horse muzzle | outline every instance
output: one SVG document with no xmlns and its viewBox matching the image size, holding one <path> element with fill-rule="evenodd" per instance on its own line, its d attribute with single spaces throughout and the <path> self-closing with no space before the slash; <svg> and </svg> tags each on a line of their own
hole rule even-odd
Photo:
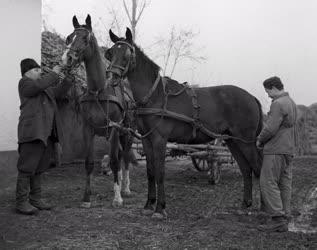
<svg viewBox="0 0 317 250">
<path fill-rule="evenodd" d="M 73 66 L 77 64 L 78 64 L 79 60 L 79 56 L 76 55 L 72 53 L 69 53 L 67 56 L 67 65 L 69 66 Z"/>
</svg>

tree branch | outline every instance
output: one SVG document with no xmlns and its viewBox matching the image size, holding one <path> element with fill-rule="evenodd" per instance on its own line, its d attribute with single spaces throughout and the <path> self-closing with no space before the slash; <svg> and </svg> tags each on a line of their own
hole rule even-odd
<svg viewBox="0 0 317 250">
<path fill-rule="evenodd" d="M 146 6 L 146 2 L 145 0 L 141 10 L 140 11 L 137 18 L 136 19 L 136 24 L 137 24 Z"/>
<path fill-rule="evenodd" d="M 131 24 L 132 24 L 132 18 L 131 17 L 127 6 L 125 0 L 123 0 L 123 4 L 124 4 L 125 11 Z"/>
</svg>

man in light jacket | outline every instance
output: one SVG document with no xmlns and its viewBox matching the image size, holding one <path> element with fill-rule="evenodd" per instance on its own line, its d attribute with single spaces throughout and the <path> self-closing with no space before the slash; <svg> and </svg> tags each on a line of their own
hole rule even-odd
<svg viewBox="0 0 317 250">
<path fill-rule="evenodd" d="M 287 92 L 284 91 L 284 87 L 279 77 L 272 77 L 265 80 L 263 84 L 266 92 L 272 101 L 268 115 L 267 121 L 257 139 L 257 146 L 263 149 L 263 163 L 260 178 L 261 200 L 262 201 L 261 208 L 271 216 L 271 220 L 265 225 L 258 226 L 258 229 L 264 231 L 270 231 L 283 232 L 288 230 L 288 219 L 291 215 L 290 203 L 291 199 L 292 173 L 292 167 L 291 163 L 295 152 L 295 142 L 297 137 L 295 127 L 297 116 L 297 110 L 296 105 Z"/>
</svg>

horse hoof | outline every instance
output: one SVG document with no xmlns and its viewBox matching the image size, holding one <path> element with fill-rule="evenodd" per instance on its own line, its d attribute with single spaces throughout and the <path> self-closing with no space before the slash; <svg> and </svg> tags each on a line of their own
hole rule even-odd
<svg viewBox="0 0 317 250">
<path fill-rule="evenodd" d="M 155 210 L 149 209 L 143 209 L 141 213 L 143 214 L 141 215 L 150 216 L 148 215 L 153 215 L 154 211 Z"/>
<path fill-rule="evenodd" d="M 122 196 L 125 197 L 132 197 L 133 195 L 133 194 L 130 190 L 126 190 L 122 192 Z"/>
<path fill-rule="evenodd" d="M 252 206 L 252 200 L 247 200 L 249 201 L 243 201 L 241 207 L 243 209 L 244 209 L 248 208 Z"/>
<path fill-rule="evenodd" d="M 112 171 L 110 170 L 108 171 L 104 171 L 103 174 L 107 176 L 111 176 L 112 175 Z"/>
<path fill-rule="evenodd" d="M 91 202 L 82 202 L 80 206 L 82 208 L 91 208 Z"/>
<path fill-rule="evenodd" d="M 163 220 L 167 219 L 167 214 L 163 209 L 162 213 L 158 213 L 158 212 L 153 213 L 152 218 L 158 220 Z"/>
<path fill-rule="evenodd" d="M 112 202 L 112 206 L 115 208 L 118 208 L 123 206 L 123 201 L 121 200 L 115 200 Z"/>
</svg>

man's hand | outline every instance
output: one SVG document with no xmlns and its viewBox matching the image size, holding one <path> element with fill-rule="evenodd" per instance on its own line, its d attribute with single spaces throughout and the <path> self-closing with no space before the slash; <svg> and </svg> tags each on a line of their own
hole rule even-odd
<svg viewBox="0 0 317 250">
<path fill-rule="evenodd" d="M 53 67 L 53 71 L 58 74 L 60 74 L 62 69 L 63 68 L 59 65 L 57 65 Z"/>
<path fill-rule="evenodd" d="M 263 149 L 263 147 L 262 143 L 258 140 L 256 142 L 256 147 L 259 149 Z"/>
</svg>

